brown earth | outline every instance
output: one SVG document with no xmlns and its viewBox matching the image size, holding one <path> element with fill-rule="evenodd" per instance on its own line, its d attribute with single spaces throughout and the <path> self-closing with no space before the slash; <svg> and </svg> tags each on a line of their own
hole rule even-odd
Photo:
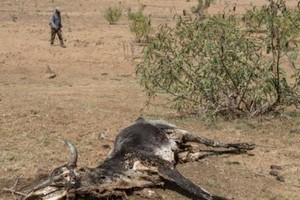
<svg viewBox="0 0 300 200">
<path fill-rule="evenodd" d="M 300 116 L 246 120 L 236 120 L 232 122 L 221 121 L 212 125 L 195 118 L 177 118 L 175 112 L 160 105 L 152 105 L 143 109 L 147 98 L 136 79 L 133 58 L 138 57 L 140 49 L 129 30 L 128 21 L 125 14 L 117 25 L 109 25 L 102 15 L 108 6 L 117 5 L 119 1 L 101 0 L 74 0 L 70 1 L 56 0 L 49 1 L 31 0 L 0 0 L 0 174 L 0 189 L 12 186 L 18 176 L 22 175 L 21 182 L 27 182 L 49 172 L 56 167 L 65 163 L 69 156 L 68 151 L 58 139 L 68 139 L 75 143 L 79 151 L 79 165 L 95 166 L 104 159 L 110 149 L 104 145 L 112 146 L 111 142 L 98 139 L 99 131 L 105 131 L 108 139 L 113 140 L 120 129 L 125 127 L 141 115 L 150 118 L 159 118 L 167 120 L 179 126 L 207 137 L 227 142 L 254 141 L 258 146 L 253 152 L 254 156 L 242 155 L 213 156 L 200 161 L 177 166 L 181 173 L 213 193 L 235 199 L 250 199 L 295 200 L 300 199 Z M 145 13 L 150 14 L 154 25 L 172 22 L 173 16 L 177 13 L 181 14 L 183 9 L 188 9 L 198 1 L 172 0 L 159 1 L 155 0 L 121 0 L 124 9 L 138 10 L 139 3 L 146 5 Z M 64 37 L 67 48 L 60 48 L 56 39 L 56 45 L 49 46 L 50 31 L 48 25 L 54 6 L 59 6 L 62 11 Z M 219 1 L 209 12 L 220 12 L 225 9 L 229 10 L 233 5 L 237 5 L 237 13 L 252 5 L 262 5 L 263 1 L 256 0 L 248 1 L 238 0 L 236 1 Z M 156 189 L 163 199 L 184 199 L 187 198 L 173 191 Z M 272 163 L 283 167 L 279 172 L 285 181 L 279 181 L 269 173 Z M 0 193 L 0 199 L 14 199 L 13 195 Z M 58 75 L 54 78 L 49 78 L 48 67 Z M 290 0 L 289 4 L 294 5 L 298 1 Z"/>
</svg>

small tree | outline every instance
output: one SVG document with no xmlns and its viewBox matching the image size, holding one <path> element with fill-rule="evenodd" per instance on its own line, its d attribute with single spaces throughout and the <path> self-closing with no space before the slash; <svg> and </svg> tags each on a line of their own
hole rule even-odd
<svg viewBox="0 0 300 200">
<path fill-rule="evenodd" d="M 108 7 L 105 11 L 105 12 L 104 16 L 107 21 L 112 25 L 116 24 L 119 20 L 122 14 L 122 8 L 120 7 Z"/>
<path fill-rule="evenodd" d="M 283 0 L 274 1 L 270 0 L 268 6 L 264 6 L 260 9 L 252 9 L 240 18 L 233 15 L 222 15 L 199 17 L 189 20 L 179 19 L 175 28 L 169 27 L 160 27 L 156 36 L 150 39 L 144 51 L 143 60 L 137 65 L 137 74 L 141 83 L 146 89 L 148 95 L 152 97 L 159 93 L 168 94 L 172 103 L 178 110 L 190 113 L 231 115 L 238 116 L 244 115 L 253 116 L 270 112 L 282 107 L 299 104 L 300 68 L 296 66 L 296 62 L 299 48 L 296 43 L 300 28 L 300 13 L 298 9 L 287 9 Z M 293 71 L 289 76 L 286 72 L 287 60 Z"/>
<path fill-rule="evenodd" d="M 253 9 L 247 11 L 243 18 L 244 25 L 248 28 L 246 30 L 260 36 L 261 46 L 265 48 L 266 52 L 264 59 L 268 61 L 268 73 L 270 77 L 270 81 L 274 91 L 274 97 L 268 100 L 273 103 L 269 106 L 268 110 L 271 110 L 280 104 L 287 105 L 299 103 L 299 89 L 300 68 L 296 66 L 299 51 L 297 39 L 299 39 L 300 23 L 300 12 L 299 8 L 289 9 L 287 8 L 284 0 L 269 0 L 269 6 L 263 6 L 260 10 Z M 286 72 L 291 70 L 290 77 Z"/>
</svg>

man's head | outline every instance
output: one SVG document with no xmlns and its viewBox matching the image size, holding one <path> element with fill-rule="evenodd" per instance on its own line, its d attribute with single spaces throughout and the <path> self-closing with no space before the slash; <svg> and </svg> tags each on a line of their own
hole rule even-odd
<svg viewBox="0 0 300 200">
<path fill-rule="evenodd" d="M 54 9 L 55 12 L 60 12 L 61 10 L 62 9 L 58 6 L 57 5 Z"/>
</svg>

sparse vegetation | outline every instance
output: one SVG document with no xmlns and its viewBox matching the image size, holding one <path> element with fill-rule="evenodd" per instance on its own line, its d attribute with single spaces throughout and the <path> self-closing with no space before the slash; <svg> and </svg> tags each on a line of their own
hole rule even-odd
<svg viewBox="0 0 300 200">
<path fill-rule="evenodd" d="M 206 12 L 207 8 L 211 7 L 209 6 L 216 0 L 198 0 L 198 4 L 197 5 L 192 7 L 191 10 L 192 13 L 196 14 L 200 17 L 204 17 L 207 13 Z"/>
<path fill-rule="evenodd" d="M 17 17 L 15 14 L 11 14 L 10 16 L 13 22 L 16 22 L 18 18 Z"/>
<path fill-rule="evenodd" d="M 139 10 L 137 12 L 133 12 L 129 11 L 128 14 L 128 18 L 130 21 L 130 31 L 135 35 L 137 43 L 147 39 L 151 31 L 151 25 L 149 17 L 145 16 L 143 12 L 145 7 L 146 6 L 141 6 Z"/>
<path fill-rule="evenodd" d="M 300 28 L 300 13 L 298 8 L 291 9 L 287 8 L 284 0 L 269 0 L 269 4 L 259 9 L 253 8 L 240 17 L 235 15 L 229 14 L 210 16 L 206 14 L 189 19 L 179 19 L 175 28 L 167 26 L 161 27 L 156 35 L 148 43 L 144 51 L 143 60 L 137 65 L 137 72 L 141 83 L 145 88 L 150 98 L 160 93 L 167 94 L 170 98 L 170 103 L 179 111 L 206 116 L 256 116 L 280 110 L 292 105 L 299 106 L 300 68 L 296 65 L 299 50 L 297 41 Z"/>
<path fill-rule="evenodd" d="M 117 7 L 109 7 L 105 10 L 105 14 L 104 15 L 105 19 L 109 22 L 109 24 L 113 25 L 117 23 L 120 19 L 122 15 L 122 11 L 123 9 L 119 6 L 115 6 Z"/>
</svg>

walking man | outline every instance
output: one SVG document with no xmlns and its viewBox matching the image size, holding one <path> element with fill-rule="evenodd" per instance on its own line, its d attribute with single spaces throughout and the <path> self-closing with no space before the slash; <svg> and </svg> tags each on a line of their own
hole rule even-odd
<svg viewBox="0 0 300 200">
<path fill-rule="evenodd" d="M 55 10 L 52 16 L 51 17 L 50 28 L 51 26 L 51 40 L 50 44 L 52 45 L 54 44 L 54 40 L 57 33 L 60 43 L 61 47 L 65 47 L 64 42 L 62 36 L 62 29 L 61 31 L 62 26 L 62 22 L 60 13 L 59 8 L 55 8 Z"/>
</svg>

